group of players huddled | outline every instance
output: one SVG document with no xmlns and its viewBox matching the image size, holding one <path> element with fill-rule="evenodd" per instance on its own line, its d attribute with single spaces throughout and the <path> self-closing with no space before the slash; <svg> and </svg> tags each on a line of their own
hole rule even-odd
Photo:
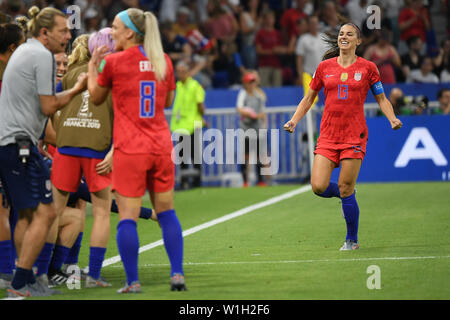
<svg viewBox="0 0 450 320">
<path fill-rule="evenodd" d="M 175 168 L 171 158 L 172 143 L 169 128 L 162 109 L 171 106 L 174 97 L 175 83 L 172 62 L 163 51 L 157 21 L 152 13 L 132 8 L 118 13 L 111 26 L 89 35 L 80 35 L 74 40 L 69 57 L 65 53 L 71 38 L 65 14 L 56 9 L 31 7 L 27 17 L 17 18 L 15 22 L 3 23 L 0 27 L 0 163 L 0 179 L 2 184 L 0 218 L 0 288 L 7 289 L 7 297 L 49 296 L 60 292 L 52 287 L 65 283 L 70 277 L 71 266 L 77 266 L 85 222 L 86 201 L 92 203 L 93 224 L 90 239 L 88 270 L 80 272 L 85 288 L 112 286 L 100 275 L 110 234 L 110 212 L 118 212 L 117 245 L 126 275 L 126 285 L 118 293 L 138 293 L 142 290 L 138 275 L 138 257 L 139 241 L 136 224 L 139 218 L 156 220 L 161 228 L 165 248 L 171 264 L 170 290 L 186 291 L 183 269 L 183 244 L 182 229 L 174 209 L 173 198 Z M 154 209 L 142 208 L 142 196 L 148 191 Z"/>
</svg>

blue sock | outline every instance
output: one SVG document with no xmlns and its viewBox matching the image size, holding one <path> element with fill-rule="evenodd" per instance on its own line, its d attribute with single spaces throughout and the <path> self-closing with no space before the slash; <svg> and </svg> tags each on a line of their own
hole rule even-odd
<svg viewBox="0 0 450 320">
<path fill-rule="evenodd" d="M 359 220 L 359 208 L 355 196 L 355 192 L 350 196 L 342 199 L 342 208 L 346 222 L 347 228 L 347 233 L 346 240 L 352 240 L 357 241 L 357 237 Z"/>
<path fill-rule="evenodd" d="M 120 221 L 117 227 L 117 234 L 116 236 L 119 253 L 124 266 L 125 271 L 127 278 L 127 282 L 129 286 L 133 281 L 138 281 L 138 259 L 139 241 L 136 222 L 130 219 L 126 219 L 121 221 Z"/>
<path fill-rule="evenodd" d="M 28 283 L 29 275 L 30 270 L 32 273 L 32 270 L 25 269 L 18 267 L 15 273 L 11 284 L 13 288 L 17 290 L 20 289 L 25 286 Z"/>
<path fill-rule="evenodd" d="M 51 260 L 49 269 L 54 270 L 60 270 L 68 254 L 69 254 L 70 248 L 60 245 L 55 245 L 53 255 Z"/>
<path fill-rule="evenodd" d="M 12 241 L 10 240 L 6 240 L 4 241 L 0 241 L 0 273 L 11 274 L 13 273 L 13 264 L 11 263 L 12 249 Z"/>
<path fill-rule="evenodd" d="M 336 197 L 340 197 L 340 193 L 339 189 L 338 184 L 334 183 L 335 182 L 330 182 L 328 187 L 327 188 L 323 193 L 319 194 L 316 193 L 318 196 L 326 198 Z"/>
<path fill-rule="evenodd" d="M 90 276 L 95 279 L 99 279 L 100 277 L 101 270 L 106 250 L 106 248 L 98 247 L 90 247 L 89 266 L 89 276 Z"/>
<path fill-rule="evenodd" d="M 47 274 L 52 255 L 52 253 L 54 248 L 54 244 L 52 243 L 45 243 L 41 251 L 34 264 L 37 268 L 37 272 L 36 275 L 39 276 L 43 274 Z"/>
<path fill-rule="evenodd" d="M 141 207 L 139 218 L 146 219 L 150 219 L 152 214 L 152 209 Z M 113 198 L 111 206 L 111 212 L 118 213 L 118 207 L 116 202 Z"/>
<path fill-rule="evenodd" d="M 152 213 L 152 209 L 147 208 L 143 207 L 141 207 L 140 213 L 139 217 L 143 219 L 147 219 L 147 220 L 151 218 Z"/>
<path fill-rule="evenodd" d="M 36 280 L 33 270 L 29 270 L 28 273 L 27 283 L 32 284 L 36 283 Z"/>
<path fill-rule="evenodd" d="M 81 246 L 81 244 L 83 236 L 83 232 L 80 232 L 78 236 L 68 254 L 64 262 L 66 264 L 77 264 L 78 262 L 78 258 Z"/>
<path fill-rule="evenodd" d="M 157 216 L 161 226 L 163 239 L 165 248 L 170 261 L 171 267 L 171 277 L 175 273 L 179 273 L 183 274 L 183 244 L 182 229 L 179 221 L 174 210 L 173 209 L 157 214 Z"/>
</svg>

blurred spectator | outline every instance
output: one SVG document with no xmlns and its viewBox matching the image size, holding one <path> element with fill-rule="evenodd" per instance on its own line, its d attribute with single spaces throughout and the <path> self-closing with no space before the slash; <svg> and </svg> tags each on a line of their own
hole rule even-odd
<svg viewBox="0 0 450 320">
<path fill-rule="evenodd" d="M 407 0 L 405 2 L 406 6 L 401 10 L 398 20 L 400 35 L 400 37 L 403 42 L 398 44 L 404 47 L 404 42 L 412 36 L 419 36 L 423 42 L 426 42 L 426 32 L 431 28 L 428 10 L 423 6 L 422 0 Z M 403 50 L 403 47 L 398 49 Z"/>
<path fill-rule="evenodd" d="M 260 129 L 267 128 L 267 116 L 265 112 L 266 106 L 266 96 L 265 94 L 258 85 L 259 80 L 258 75 L 255 71 L 249 71 L 244 74 L 242 81 L 243 87 L 238 93 L 236 105 L 238 113 L 240 117 L 239 126 L 244 130 L 256 130 L 256 136 L 254 137 L 249 136 L 245 138 L 244 147 L 244 164 L 240 165 L 244 183 L 244 187 L 248 187 L 249 168 L 250 170 L 250 154 L 255 155 L 252 159 L 256 160 L 257 174 L 257 181 L 259 186 L 265 186 L 266 184 L 261 173 L 263 158 L 264 150 L 260 150 L 259 138 L 263 138 Z"/>
<path fill-rule="evenodd" d="M 368 0 L 349 0 L 345 6 L 345 8 L 348 14 L 349 19 L 361 29 L 362 29 L 363 22 L 366 20 L 367 16 L 367 7 L 369 3 Z"/>
<path fill-rule="evenodd" d="M 214 73 L 213 66 L 213 62 L 216 55 L 217 57 L 217 48 L 214 41 L 205 37 L 199 30 L 191 30 L 186 36 L 188 42 L 194 52 L 189 62 L 189 75 L 199 82 L 204 88 L 209 88 L 212 86 L 212 82 L 211 78 Z"/>
<path fill-rule="evenodd" d="M 383 29 L 377 31 L 377 42 L 369 47 L 364 54 L 364 58 L 373 62 L 377 65 L 380 73 L 381 82 L 385 84 L 396 84 L 395 68 L 401 68 L 401 60 L 399 55 L 397 51 L 390 41 L 390 35 L 388 31 Z"/>
<path fill-rule="evenodd" d="M 411 72 L 407 80 L 408 83 L 434 83 L 438 84 L 439 83 L 439 79 L 436 74 L 432 73 L 433 67 L 433 63 L 431 58 L 429 57 L 424 57 L 420 69 L 411 71 Z"/>
<path fill-rule="evenodd" d="M 389 99 L 393 107 L 395 115 L 417 115 L 424 114 L 424 112 L 428 110 L 428 98 L 425 96 L 419 96 L 414 97 L 410 96 L 405 97 L 403 92 L 400 88 L 394 87 L 391 91 L 389 95 Z M 379 110 L 377 113 L 380 116 L 384 114 Z"/>
<path fill-rule="evenodd" d="M 357 54 L 363 54 L 370 45 L 374 44 L 377 40 L 377 29 L 373 28 L 368 22 L 373 17 L 368 16 L 362 24 L 361 32 L 363 37 L 363 41 L 361 45 L 357 49 Z M 378 6 L 380 9 L 380 19 L 381 29 L 389 31 L 390 35 L 391 42 L 394 47 L 396 46 L 394 40 L 394 31 L 392 19 L 388 18 L 387 13 L 383 6 L 383 4 L 379 1 L 375 1 L 371 4 Z"/>
<path fill-rule="evenodd" d="M 420 69 L 424 56 L 421 54 L 423 43 L 419 36 L 413 36 L 407 39 L 407 44 L 409 49 L 408 53 L 401 56 L 402 68 L 403 77 L 400 79 L 405 82 L 408 78 L 411 71 Z"/>
<path fill-rule="evenodd" d="M 433 114 L 442 114 L 446 115 L 450 114 L 450 89 L 448 88 L 444 88 L 440 90 L 439 89 L 437 96 L 439 104 L 439 108 L 433 108 Z"/>
<path fill-rule="evenodd" d="M 192 53 L 192 49 L 188 42 L 186 38 L 182 36 L 177 34 L 173 31 L 173 27 L 171 22 L 165 22 L 160 25 L 161 37 L 162 42 L 164 51 L 168 54 L 172 61 L 174 65 L 180 60 L 190 60 Z"/>
<path fill-rule="evenodd" d="M 178 9 L 177 14 L 176 22 L 174 23 L 173 24 L 172 28 L 175 34 L 185 37 L 187 33 L 193 30 L 197 29 L 197 25 L 193 23 L 191 23 L 190 19 L 191 11 L 186 7 L 183 6 Z"/>
<path fill-rule="evenodd" d="M 389 99 L 393 107 L 394 112 L 396 116 L 402 115 L 402 109 L 405 105 L 403 93 L 403 91 L 399 88 L 393 87 L 395 88 L 392 88 L 389 95 Z"/>
<path fill-rule="evenodd" d="M 0 24 L 8 23 L 11 22 L 11 17 L 9 16 L 5 13 L 1 11 L 0 12 Z"/>
<path fill-rule="evenodd" d="M 280 55 L 287 53 L 287 47 L 283 45 L 282 37 L 280 32 L 274 28 L 275 22 L 275 15 L 273 11 L 267 11 L 263 13 L 262 20 L 262 27 L 258 32 L 255 39 L 256 50 L 258 57 L 258 64 L 261 82 L 262 87 L 274 86 L 278 87 L 281 86 L 283 82 Z"/>
<path fill-rule="evenodd" d="M 3 4 L 0 8 L 2 9 L 3 13 L 9 16 L 11 20 L 10 21 L 14 20 L 17 17 L 26 13 L 25 8 L 21 0 L 3 0 Z"/>
<path fill-rule="evenodd" d="M 308 17 L 304 18 L 302 18 L 297 21 L 297 24 L 296 33 L 293 34 L 289 40 L 288 45 L 288 53 L 291 54 L 295 55 L 296 46 L 299 38 L 300 37 L 308 32 L 309 27 L 308 26 Z"/>
<path fill-rule="evenodd" d="M 340 28 L 340 24 L 339 17 L 336 5 L 333 1 L 329 0 L 324 3 L 320 9 L 319 24 L 319 31 L 323 33 L 332 32 L 338 33 Z"/>
<path fill-rule="evenodd" d="M 441 71 L 440 76 L 440 82 L 443 83 L 450 83 L 450 65 L 447 65 L 447 68 Z"/>
<path fill-rule="evenodd" d="M 297 7 L 288 9 L 283 13 L 280 21 L 280 25 L 282 30 L 282 34 L 287 43 L 293 36 L 297 36 L 298 32 L 297 30 L 298 26 L 297 22 L 300 19 L 306 18 L 307 16 L 303 10 L 307 1 L 305 0 L 295 0 L 296 6 Z"/>
<path fill-rule="evenodd" d="M 232 13 L 226 12 L 220 4 L 218 0 L 209 0 L 208 5 L 208 13 L 209 17 L 204 26 L 204 30 L 206 34 L 209 38 L 213 38 L 220 41 L 235 41 L 235 39 L 239 30 L 239 26 L 236 19 Z"/>
<path fill-rule="evenodd" d="M 440 75 L 441 77 L 441 82 L 449 82 L 448 74 L 448 70 L 450 70 L 450 38 L 448 38 L 442 41 L 438 56 L 436 56 L 433 60 L 435 66 L 436 74 Z"/>
<path fill-rule="evenodd" d="M 146 11 L 150 11 L 154 13 L 159 12 L 163 0 L 139 0 L 139 5 L 142 10 Z"/>
<path fill-rule="evenodd" d="M 307 18 L 308 24 L 308 32 L 299 37 L 297 43 L 295 52 L 296 54 L 296 63 L 299 85 L 303 87 L 305 94 L 309 87 L 312 77 L 328 47 L 324 39 L 325 35 L 318 31 L 319 22 L 317 16 L 311 16 Z"/>
<path fill-rule="evenodd" d="M 159 12 L 159 21 L 163 22 L 167 22 L 167 21 L 171 22 L 175 22 L 178 9 L 179 8 L 181 4 L 181 0 L 163 0 L 161 4 Z"/>
<path fill-rule="evenodd" d="M 222 87 L 232 87 L 240 84 L 242 75 L 245 71 L 245 67 L 243 66 L 241 57 L 237 50 L 237 46 L 235 42 L 223 42 L 219 49 L 219 53 L 215 60 L 214 59 L 213 68 L 215 73 L 213 77 L 213 85 L 215 88 Z"/>
<path fill-rule="evenodd" d="M 188 189 L 192 187 L 201 187 L 201 163 L 195 162 L 198 158 L 195 153 L 202 151 L 201 142 L 195 139 L 195 134 L 196 130 L 201 130 L 203 123 L 203 116 L 205 108 L 204 102 L 205 100 L 205 91 L 197 81 L 190 77 L 188 65 L 181 60 L 176 66 L 176 75 L 177 79 L 176 88 L 177 93 L 173 104 L 172 115 L 170 123 L 170 131 L 179 133 L 179 142 L 185 143 L 184 139 L 188 139 L 189 150 L 182 149 L 180 155 L 183 160 L 180 165 L 181 183 L 181 189 Z M 191 175 L 186 172 L 190 164 L 193 164 L 195 174 Z M 189 155 L 183 154 L 187 150 Z M 193 181 L 191 182 L 189 177 L 193 177 Z"/>
<path fill-rule="evenodd" d="M 386 18 L 389 19 L 391 27 L 392 27 L 393 35 L 393 43 L 397 48 L 400 35 L 400 33 L 398 23 L 398 19 L 400 12 L 404 5 L 404 1 L 402 0 L 377 0 L 380 2 L 382 9 L 385 13 Z M 382 21 L 382 25 L 384 28 L 384 25 Z M 375 4 L 377 3 L 372 3 Z"/>
<path fill-rule="evenodd" d="M 259 0 L 249 0 L 244 2 L 243 9 L 240 14 L 239 19 L 239 23 L 241 35 L 240 40 L 240 50 L 243 63 L 246 68 L 255 69 L 257 65 L 257 60 L 256 51 L 254 43 L 256 33 L 260 26 L 260 17 L 259 19 L 261 4 Z"/>
</svg>

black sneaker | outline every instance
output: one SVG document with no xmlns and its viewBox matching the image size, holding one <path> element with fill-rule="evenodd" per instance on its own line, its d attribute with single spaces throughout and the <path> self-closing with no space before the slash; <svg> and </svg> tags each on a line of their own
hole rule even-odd
<svg viewBox="0 0 450 320">
<path fill-rule="evenodd" d="M 49 285 L 50 287 L 64 284 L 68 280 L 69 276 L 64 272 L 60 270 L 49 270 L 48 275 L 48 279 Z"/>
<path fill-rule="evenodd" d="M 183 275 L 179 273 L 175 273 L 171 278 L 171 291 L 187 291 L 185 284 L 184 276 Z"/>
</svg>

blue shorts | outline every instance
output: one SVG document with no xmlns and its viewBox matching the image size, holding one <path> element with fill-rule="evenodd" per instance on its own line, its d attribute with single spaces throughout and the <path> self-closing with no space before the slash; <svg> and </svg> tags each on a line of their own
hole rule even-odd
<svg viewBox="0 0 450 320">
<path fill-rule="evenodd" d="M 26 209 L 36 209 L 39 203 L 48 204 L 53 202 L 52 193 L 52 187 L 50 179 L 50 172 L 36 146 L 31 145 L 30 155 L 25 164 L 19 159 L 17 144 L 10 144 L 6 146 L 0 146 L 0 179 L 2 183 L 4 191 L 9 203 L 18 211 Z"/>
</svg>

